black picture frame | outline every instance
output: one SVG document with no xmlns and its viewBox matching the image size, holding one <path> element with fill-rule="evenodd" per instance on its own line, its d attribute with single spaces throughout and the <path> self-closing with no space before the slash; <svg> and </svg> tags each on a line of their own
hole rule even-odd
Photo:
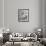
<svg viewBox="0 0 46 46">
<path fill-rule="evenodd" d="M 21 22 L 29 22 L 29 9 L 18 9 L 18 21 Z"/>
</svg>

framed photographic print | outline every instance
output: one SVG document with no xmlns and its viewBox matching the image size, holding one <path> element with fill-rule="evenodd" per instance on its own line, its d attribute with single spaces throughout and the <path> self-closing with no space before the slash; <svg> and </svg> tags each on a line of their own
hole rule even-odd
<svg viewBox="0 0 46 46">
<path fill-rule="evenodd" d="M 18 21 L 21 22 L 29 22 L 29 9 L 18 9 Z"/>
</svg>

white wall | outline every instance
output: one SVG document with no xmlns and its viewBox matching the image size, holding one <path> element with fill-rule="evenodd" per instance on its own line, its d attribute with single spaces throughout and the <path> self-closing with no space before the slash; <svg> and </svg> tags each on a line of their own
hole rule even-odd
<svg viewBox="0 0 46 46">
<path fill-rule="evenodd" d="M 0 0 L 0 27 L 4 26 L 3 25 L 3 2 L 4 1 Z"/>
<path fill-rule="evenodd" d="M 3 0 L 0 0 L 0 28 L 4 27 L 3 26 Z M 1 29 L 0 32 L 1 33 L 2 33 Z"/>
<path fill-rule="evenodd" d="M 15 32 L 33 32 L 36 27 L 38 27 L 42 25 L 42 11 L 41 11 L 42 10 L 42 0 L 5 0 L 5 26 L 7 26 L 7 25 L 13 25 L 11 26 L 12 27 L 12 29 L 15 29 L 13 31 L 15 31 Z M 29 8 L 29 22 L 18 22 L 18 9 L 26 9 L 26 8 Z M 14 26 L 12 27 L 12 26 Z M 13 28 L 14 27 L 14 28 Z"/>
<path fill-rule="evenodd" d="M 43 37 L 46 37 L 46 0 L 43 0 L 43 5 L 42 3 L 43 7 L 42 5 L 43 11 L 42 9 L 42 14 L 43 18 L 42 16 L 43 20 L 42 18 L 43 22 L 42 21 L 43 25 L 42 23 L 43 27 Z"/>
</svg>

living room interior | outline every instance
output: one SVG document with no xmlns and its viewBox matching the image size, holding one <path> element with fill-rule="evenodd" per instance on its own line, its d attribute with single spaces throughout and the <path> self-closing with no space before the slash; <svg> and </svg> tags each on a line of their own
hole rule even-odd
<svg viewBox="0 0 46 46">
<path fill-rule="evenodd" d="M 46 46 L 46 0 L 0 0 L 0 46 Z"/>
</svg>

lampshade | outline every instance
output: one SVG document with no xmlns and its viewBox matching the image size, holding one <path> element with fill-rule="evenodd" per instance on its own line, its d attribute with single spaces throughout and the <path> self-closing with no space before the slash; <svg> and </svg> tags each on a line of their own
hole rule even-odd
<svg viewBox="0 0 46 46">
<path fill-rule="evenodd" d="M 2 33 L 1 35 L 0 33 L 0 37 L 3 37 Z"/>
<path fill-rule="evenodd" d="M 10 31 L 9 27 L 7 30 L 8 31 Z"/>
<path fill-rule="evenodd" d="M 38 31 L 41 31 L 41 29 L 38 29 Z"/>
</svg>

